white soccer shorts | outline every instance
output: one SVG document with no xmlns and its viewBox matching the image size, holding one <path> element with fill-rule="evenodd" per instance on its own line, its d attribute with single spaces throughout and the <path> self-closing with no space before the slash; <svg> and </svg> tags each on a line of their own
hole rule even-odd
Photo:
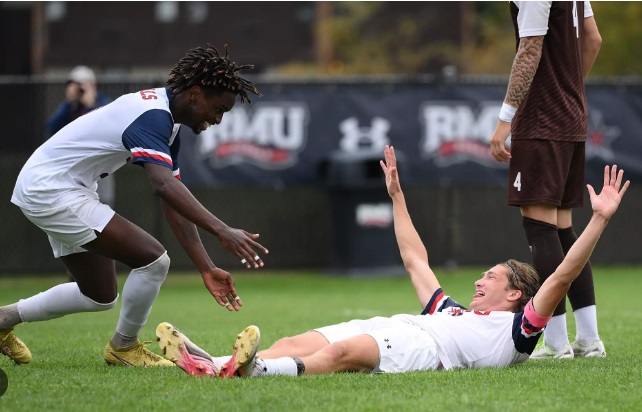
<svg viewBox="0 0 642 412">
<path fill-rule="evenodd" d="M 354 320 L 330 326 L 319 328 L 314 330 L 322 334 L 331 344 L 338 341 L 365 334 L 371 336 L 376 342 L 379 348 L 379 364 L 372 372 L 379 373 L 400 373 L 413 371 L 432 370 L 438 369 L 439 363 L 436 344 L 433 338 L 427 332 L 416 325 L 398 318 L 375 317 L 367 320 Z"/>
<path fill-rule="evenodd" d="M 78 190 L 64 195 L 54 207 L 44 210 L 32 211 L 21 208 L 26 217 L 33 223 L 47 233 L 55 258 L 86 251 L 82 246 L 97 238 L 95 231 L 102 232 L 115 213 L 110 207 L 100 202 L 97 193 L 91 190 L 86 190 Z"/>
</svg>

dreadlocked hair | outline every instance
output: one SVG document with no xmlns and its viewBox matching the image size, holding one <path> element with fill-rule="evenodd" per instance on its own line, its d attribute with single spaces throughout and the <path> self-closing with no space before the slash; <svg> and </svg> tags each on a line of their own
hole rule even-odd
<svg viewBox="0 0 642 412">
<path fill-rule="evenodd" d="M 221 88 L 240 95 L 241 103 L 247 102 L 251 104 L 251 100 L 248 96 L 248 91 L 257 96 L 262 96 L 253 83 L 239 76 L 240 70 L 253 69 L 255 65 L 238 65 L 229 59 L 227 45 L 225 45 L 225 55 L 221 56 L 216 48 L 208 43 L 206 48 L 200 47 L 191 49 L 171 70 L 167 85 L 174 96 L 196 85 L 206 88 Z"/>
</svg>

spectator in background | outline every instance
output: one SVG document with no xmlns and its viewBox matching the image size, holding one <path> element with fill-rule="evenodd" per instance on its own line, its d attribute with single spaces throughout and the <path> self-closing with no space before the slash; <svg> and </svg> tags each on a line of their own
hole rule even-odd
<svg viewBox="0 0 642 412">
<path fill-rule="evenodd" d="M 496 129 L 491 139 L 491 153 L 498 162 L 510 162 L 508 205 L 520 206 L 525 234 L 531 250 L 533 264 L 543 282 L 557 269 L 577 239 L 572 222 L 572 208 L 582 207 L 585 164 L 585 143 L 588 133 L 588 113 L 583 79 L 589 74 L 601 46 L 601 39 L 589 1 L 574 2 L 518 1 L 509 3 L 517 40 L 517 51 L 512 67 L 508 88 Z M 587 357 L 605 357 L 606 351 L 598 333 L 595 293 L 591 265 L 588 261 L 567 292 L 577 325 L 575 340 L 571 347 L 567 334 L 565 298 L 559 303 L 544 333 L 544 346 L 533 352 L 532 359 Z M 512 137 L 510 154 L 504 146 L 509 133 Z"/>
<path fill-rule="evenodd" d="M 48 138 L 52 136 L 68 124 L 79 117 L 97 108 L 107 104 L 111 101 L 97 90 L 95 74 L 93 70 L 86 66 L 79 65 L 73 68 L 69 74 L 65 90 L 65 99 L 58 107 L 47 123 Z M 104 178 L 99 180 L 97 192 L 100 200 L 114 208 L 115 199 L 115 184 L 113 176 L 109 175 Z"/>
</svg>

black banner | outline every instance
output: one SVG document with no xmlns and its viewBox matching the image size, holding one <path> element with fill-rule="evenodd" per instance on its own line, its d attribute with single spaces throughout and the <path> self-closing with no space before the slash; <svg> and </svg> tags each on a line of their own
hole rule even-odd
<svg viewBox="0 0 642 412">
<path fill-rule="evenodd" d="M 250 106 L 238 103 L 233 110 L 225 115 L 222 124 L 210 128 L 196 137 L 185 127 L 181 132 L 181 175 L 186 184 L 194 186 L 261 186 L 276 187 L 327 183 L 329 166 L 346 159 L 371 161 L 377 167 L 376 160 L 382 157 L 383 145 L 392 144 L 403 160 L 404 180 L 443 185 L 468 184 L 507 185 L 507 165 L 498 163 L 490 156 L 489 143 L 506 89 L 506 85 L 440 84 L 411 83 L 397 84 L 339 84 L 269 84 L 258 87 L 265 95 Z M 629 178 L 642 177 L 642 86 L 623 87 L 609 86 L 587 86 L 587 97 L 590 110 L 589 131 L 587 142 L 587 181 L 599 181 L 605 164 L 616 163 L 627 171 Z M 373 170 L 359 172 L 365 176 L 374 174 Z"/>
</svg>

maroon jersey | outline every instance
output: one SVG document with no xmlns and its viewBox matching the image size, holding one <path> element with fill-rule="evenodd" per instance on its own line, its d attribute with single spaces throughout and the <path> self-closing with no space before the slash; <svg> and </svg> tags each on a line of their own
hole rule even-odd
<svg viewBox="0 0 642 412">
<path fill-rule="evenodd" d="M 582 64 L 582 47 L 584 11 L 584 2 L 552 1 L 548 22 L 548 30 L 545 34 L 541 59 L 532 83 L 524 100 L 519 107 L 511 125 L 511 140 L 537 139 L 579 142 L 586 140 L 588 117 L 584 86 Z M 520 40 L 518 22 L 519 7 L 511 1 L 510 8 L 518 45 Z"/>
</svg>

